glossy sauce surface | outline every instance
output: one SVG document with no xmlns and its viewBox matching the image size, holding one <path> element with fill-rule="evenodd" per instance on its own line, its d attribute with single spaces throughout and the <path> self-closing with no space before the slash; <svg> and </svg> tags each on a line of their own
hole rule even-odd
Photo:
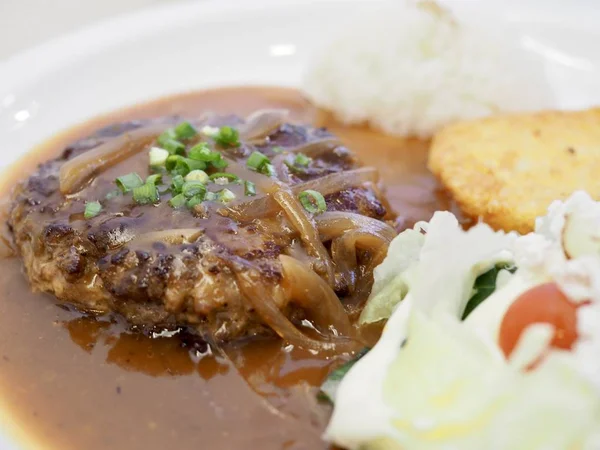
<svg viewBox="0 0 600 450">
<path fill-rule="evenodd" d="M 0 395 L 4 409 L 23 432 L 44 448 L 76 449 L 175 448 L 239 449 L 243 448 L 280 449 L 315 449 L 328 447 L 320 438 L 330 412 L 329 406 L 316 401 L 317 388 L 332 368 L 344 360 L 344 356 L 329 359 L 292 348 L 277 340 L 264 340 L 238 343 L 215 354 L 209 349 L 179 336 L 150 338 L 130 330 L 117 318 L 106 317 L 92 318 L 58 305 L 50 295 L 32 293 L 17 258 L 5 258 L 0 273 Z M 428 220 L 435 209 L 448 209 L 450 205 L 425 167 L 428 144 L 418 140 L 387 137 L 367 129 L 340 126 L 326 113 L 317 110 L 292 89 L 247 87 L 212 90 L 163 99 L 105 116 L 59 135 L 26 157 L 5 176 L 1 187 L 5 200 L 9 195 L 9 189 L 22 175 L 32 173 L 37 163 L 57 155 L 68 144 L 104 126 L 121 121 L 170 115 L 195 117 L 208 113 L 246 115 L 260 108 L 284 108 L 290 110 L 294 121 L 327 127 L 367 164 L 378 168 L 387 190 L 388 200 L 404 226 L 410 226 L 417 220 Z"/>
</svg>

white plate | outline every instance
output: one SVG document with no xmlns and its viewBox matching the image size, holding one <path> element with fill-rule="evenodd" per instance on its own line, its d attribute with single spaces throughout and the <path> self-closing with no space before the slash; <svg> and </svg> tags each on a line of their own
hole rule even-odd
<svg viewBox="0 0 600 450">
<path fill-rule="evenodd" d="M 270 84 L 298 86 L 310 51 L 324 41 L 341 16 L 349 11 L 356 13 L 376 0 L 260 0 L 248 1 L 216 0 L 207 2 L 174 4 L 111 20 L 45 44 L 0 64 L 0 168 L 10 164 L 36 144 L 65 128 L 105 112 L 159 96 L 213 86 L 240 84 Z M 595 0 L 441 0 L 461 12 L 491 18 L 490 26 L 510 26 L 511 32 L 517 34 L 523 46 L 545 60 L 548 78 L 557 95 L 557 108 L 580 108 L 600 104 L 600 13 Z M 21 448 L 4 434 L 0 439 L 0 449 Z M 0 422 L 8 423 L 8 415 L 0 412 Z"/>
</svg>

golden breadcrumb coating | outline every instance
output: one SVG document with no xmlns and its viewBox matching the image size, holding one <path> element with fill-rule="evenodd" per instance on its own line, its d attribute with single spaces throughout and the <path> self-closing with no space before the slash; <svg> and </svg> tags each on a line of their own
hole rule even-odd
<svg viewBox="0 0 600 450">
<path fill-rule="evenodd" d="M 496 229 L 513 230 L 523 233 L 532 232 L 536 216 L 544 215 L 552 200 L 567 198 L 574 190 L 585 189 L 594 199 L 600 199 L 600 108 L 583 111 L 571 112 L 547 112 L 493 117 L 450 125 L 436 134 L 433 140 L 429 157 L 429 167 L 451 194 L 466 215 L 481 219 Z"/>
</svg>

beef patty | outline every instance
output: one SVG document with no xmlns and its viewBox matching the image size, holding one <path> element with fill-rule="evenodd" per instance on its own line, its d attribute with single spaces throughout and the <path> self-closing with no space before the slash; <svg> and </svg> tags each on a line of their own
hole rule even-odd
<svg viewBox="0 0 600 450">
<path fill-rule="evenodd" d="M 161 131 L 182 122 L 174 118 L 122 123 L 105 128 L 67 147 L 58 158 L 40 165 L 36 173 L 15 189 L 9 224 L 32 287 L 36 290 L 52 293 L 60 300 L 83 310 L 98 313 L 117 312 L 135 326 L 172 328 L 184 326 L 223 341 L 270 331 L 242 295 L 232 269 L 232 262 L 251 267 L 268 283 L 280 283 L 282 276 L 280 254 L 304 255 L 305 263 L 314 265 L 315 261 L 303 248 L 302 237 L 288 216 L 280 211 L 269 212 L 268 201 L 273 192 L 264 192 L 263 179 L 275 186 L 310 187 L 310 183 L 340 173 L 354 170 L 359 166 L 352 154 L 325 130 L 285 123 L 281 123 L 257 136 L 246 133 L 251 127 L 238 117 L 214 117 L 206 121 L 190 121 L 200 132 L 186 142 L 187 150 L 204 141 L 212 153 L 219 152 L 229 168 L 207 166 L 206 173 L 231 172 L 240 177 L 215 176 L 205 184 L 209 195 L 195 205 L 186 198 L 183 207 L 173 207 L 169 201 L 175 194 L 170 186 L 176 173 L 162 170 L 162 183 L 157 187 L 160 198 L 147 203 L 135 201 L 131 192 L 116 192 L 116 177 L 135 172 L 144 179 L 152 173 L 148 158 L 150 148 L 167 146 L 159 137 Z M 388 217 L 374 183 L 339 184 L 342 190 L 324 193 L 327 211 L 346 211 L 381 220 Z M 79 164 L 87 153 L 112 146 L 122 148 L 110 164 L 92 158 L 85 164 Z M 241 130 L 239 143 L 217 138 L 213 134 L 225 125 Z M 281 300 L 276 306 L 296 323 L 303 318 L 303 310 Z M 86 202 L 100 202 L 101 210 L 95 216 L 92 210 L 85 218 Z M 334 287 L 342 302 L 349 288 L 338 279 Z M 67 171 L 81 182 L 64 188 Z M 253 166 L 257 151 L 267 158 L 259 168 Z"/>
</svg>

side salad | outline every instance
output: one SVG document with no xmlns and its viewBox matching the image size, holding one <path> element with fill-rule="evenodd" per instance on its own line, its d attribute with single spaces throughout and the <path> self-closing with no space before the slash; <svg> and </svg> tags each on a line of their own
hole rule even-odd
<svg viewBox="0 0 600 450">
<path fill-rule="evenodd" d="M 533 450 L 600 449 L 600 205 L 583 192 L 577 192 L 565 201 L 552 203 L 546 216 L 537 219 L 535 232 L 524 236 L 496 231 L 481 223 L 465 232 L 451 213 L 438 211 L 428 223 L 421 223 L 399 235 L 392 243 L 385 261 L 376 269 L 373 291 L 359 320 L 364 324 L 388 319 L 379 342 L 356 362 L 328 381 L 324 391 L 334 403 L 334 411 L 325 438 L 348 449 L 390 449 Z"/>
</svg>

